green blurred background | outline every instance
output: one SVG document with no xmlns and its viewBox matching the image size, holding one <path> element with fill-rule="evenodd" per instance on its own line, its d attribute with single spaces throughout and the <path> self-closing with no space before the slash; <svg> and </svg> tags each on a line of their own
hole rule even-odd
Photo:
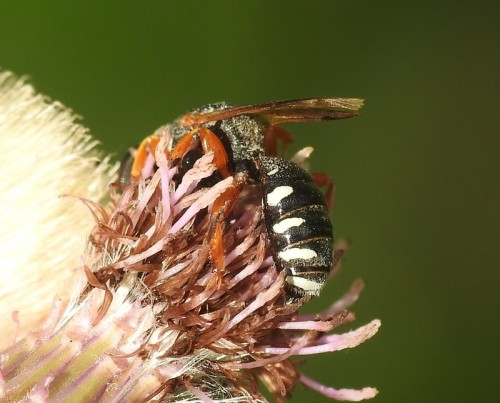
<svg viewBox="0 0 500 403">
<path fill-rule="evenodd" d="M 30 78 L 38 90 L 74 109 L 107 150 L 120 156 L 145 135 L 196 105 L 222 100 L 244 105 L 277 99 L 318 96 L 365 97 L 366 105 L 361 116 L 353 120 L 288 126 L 296 136 L 295 149 L 310 144 L 317 148 L 312 160 L 315 170 L 330 172 L 337 185 L 334 217 L 337 235 L 354 240 L 341 273 L 309 310 L 323 308 L 346 290 L 354 279 L 362 276 L 368 285 L 354 309 L 360 325 L 376 317 L 384 322 L 377 337 L 357 349 L 309 358 L 302 369 L 306 374 L 336 388 L 374 386 L 380 389 L 379 402 L 476 402 L 497 401 L 499 349 L 500 266 L 498 260 L 500 187 L 499 183 L 500 3 L 491 1 L 286 1 L 188 1 L 182 2 L 118 1 L 111 2 L 1 1 L 0 6 L 0 66 Z M 298 386 L 294 401 L 328 401 L 314 392 Z"/>
</svg>

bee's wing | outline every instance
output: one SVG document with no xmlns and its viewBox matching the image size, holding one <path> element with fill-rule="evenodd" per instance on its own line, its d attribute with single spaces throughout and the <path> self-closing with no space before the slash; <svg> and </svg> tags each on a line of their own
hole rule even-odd
<svg viewBox="0 0 500 403">
<path fill-rule="evenodd" d="M 269 124 L 277 124 L 287 122 L 296 122 L 326 120 L 342 119 L 356 116 L 363 104 L 363 100 L 354 98 L 306 98 L 308 99 L 285 100 L 277 101 L 261 104 L 238 107 L 232 107 L 225 109 L 210 112 L 200 113 L 193 113 L 185 115 L 181 120 L 181 124 L 188 126 L 196 125 L 200 125 L 204 123 L 226 119 L 240 115 L 252 115 L 261 117 L 266 120 Z"/>
</svg>

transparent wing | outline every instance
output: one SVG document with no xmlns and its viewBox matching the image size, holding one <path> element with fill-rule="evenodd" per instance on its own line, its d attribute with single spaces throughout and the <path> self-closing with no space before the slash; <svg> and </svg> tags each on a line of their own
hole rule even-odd
<svg viewBox="0 0 500 403">
<path fill-rule="evenodd" d="M 200 125 L 204 123 L 221 120 L 240 115 L 249 115 L 258 116 L 262 118 L 272 125 L 287 122 L 297 122 L 327 120 L 342 119 L 356 116 L 363 105 L 363 100 L 354 98 L 305 98 L 307 99 L 285 100 L 277 101 L 261 104 L 238 107 L 234 107 L 210 112 L 186 114 L 181 120 L 181 124 L 187 126 Z"/>
</svg>

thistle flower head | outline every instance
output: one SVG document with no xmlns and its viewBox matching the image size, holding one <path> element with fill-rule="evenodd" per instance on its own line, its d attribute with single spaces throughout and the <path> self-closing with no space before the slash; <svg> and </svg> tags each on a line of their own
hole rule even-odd
<svg viewBox="0 0 500 403">
<path fill-rule="evenodd" d="M 205 154 L 180 179 L 176 179 L 176 168 L 163 151 L 170 142 L 169 125 L 156 132 L 161 140 L 154 155 L 149 153 L 141 179 L 125 186 L 114 185 L 109 208 L 83 198 L 92 213 L 97 226 L 90 235 L 81 265 L 81 275 L 74 288 L 72 299 L 64 313 L 58 301 L 45 326 L 6 350 L 0 365 L 3 382 L 0 396 L 11 400 L 50 396 L 51 401 L 69 400 L 77 396 L 87 401 L 197 401 L 210 402 L 267 401 L 259 389 L 259 381 L 280 401 L 290 397 L 297 381 L 335 399 L 356 401 L 372 397 L 378 392 L 371 388 L 357 390 L 328 388 L 299 373 L 294 357 L 340 350 L 356 346 L 375 334 L 381 323 L 377 320 L 345 334 L 328 334 L 331 330 L 352 321 L 355 317 L 346 310 L 357 298 L 362 288 L 359 281 L 337 302 L 318 315 L 300 315 L 297 311 L 302 303 L 288 303 L 284 290 L 285 272 L 279 272 L 274 264 L 263 224 L 259 186 L 250 184 L 245 188 L 224 227 L 223 237 L 225 265 L 222 284 L 218 282 L 209 258 L 211 227 L 210 213 L 215 199 L 231 185 L 233 179 L 229 177 L 209 187 L 203 187 L 203 180 L 211 176 L 217 168 L 212 164 L 213 154 Z M 345 246 L 339 245 L 335 252 L 335 273 Z M 303 162 L 306 153 L 302 152 L 295 160 Z"/>
</svg>

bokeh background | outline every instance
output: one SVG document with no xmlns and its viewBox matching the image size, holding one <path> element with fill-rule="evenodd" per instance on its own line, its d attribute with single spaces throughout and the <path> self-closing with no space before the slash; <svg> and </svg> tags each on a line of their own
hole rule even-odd
<svg viewBox="0 0 500 403">
<path fill-rule="evenodd" d="M 308 375 L 336 388 L 374 386 L 381 390 L 376 402 L 497 402 L 499 375 L 499 323 L 500 291 L 499 238 L 500 64 L 500 3 L 491 1 L 257 1 L 114 2 L 8 1 L 0 2 L 0 66 L 29 77 L 38 90 L 74 109 L 107 150 L 119 157 L 145 135 L 193 107 L 220 99 L 244 105 L 278 99 L 317 96 L 363 97 L 367 103 L 359 119 L 288 126 L 297 139 L 293 150 L 306 145 L 314 145 L 313 169 L 330 173 L 337 184 L 334 218 L 337 235 L 353 240 L 342 272 L 309 310 L 325 307 L 336 297 L 342 294 L 356 278 L 363 277 L 368 285 L 354 309 L 360 325 L 378 316 L 384 323 L 377 337 L 357 349 L 310 358 L 301 369 Z M 313 391 L 298 387 L 293 401 L 328 401 Z"/>
</svg>

